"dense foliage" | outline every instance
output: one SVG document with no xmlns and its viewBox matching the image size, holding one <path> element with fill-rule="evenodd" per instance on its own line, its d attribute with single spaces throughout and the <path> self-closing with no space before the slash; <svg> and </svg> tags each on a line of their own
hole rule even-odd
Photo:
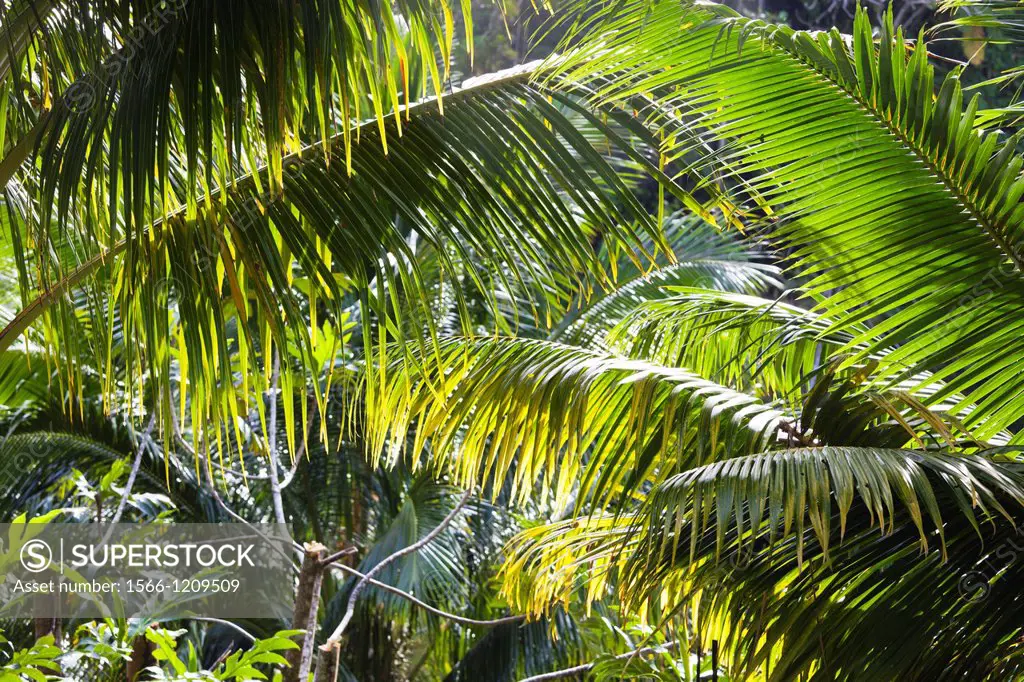
<svg viewBox="0 0 1024 682">
<path fill-rule="evenodd" d="M 1016 1 L 882 4 L 641 0 L 569 4 L 235 0 L 0 0 L 0 255 L 7 265 L 0 287 L 0 522 L 287 522 L 295 543 L 295 590 L 320 573 L 309 632 L 272 620 L 4 621 L 0 680 L 298 680 L 499 680 L 542 679 L 1001 680 L 1022 677 L 1019 525 L 1023 518 L 1024 339 L 1015 310 L 1024 302 L 1024 180 L 1015 89 L 1022 8 Z"/>
</svg>

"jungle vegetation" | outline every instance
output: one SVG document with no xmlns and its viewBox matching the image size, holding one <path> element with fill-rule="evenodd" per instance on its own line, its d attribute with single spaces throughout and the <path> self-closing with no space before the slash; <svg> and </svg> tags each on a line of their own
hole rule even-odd
<svg viewBox="0 0 1024 682">
<path fill-rule="evenodd" d="M 947 0 L 938 8 L 926 3 L 714 3 L 673 0 L 528 3 L 433 0 L 0 0 L 0 521 L 286 523 L 295 542 L 295 591 L 312 586 L 312 604 L 297 598 L 294 622 L 136 619 L 3 621 L 0 680 L 674 680 L 1009 680 L 1024 677 L 1021 522 L 1024 518 L 1024 297 L 1024 182 L 1018 97 L 1022 6 L 1015 0 Z"/>
</svg>

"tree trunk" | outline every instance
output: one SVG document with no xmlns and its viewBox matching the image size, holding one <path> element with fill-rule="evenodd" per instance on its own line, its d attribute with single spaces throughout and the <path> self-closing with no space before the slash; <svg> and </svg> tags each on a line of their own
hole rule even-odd
<svg viewBox="0 0 1024 682">
<path fill-rule="evenodd" d="M 340 642 L 330 640 L 318 648 L 318 660 L 314 682 L 337 682 L 340 651 Z"/>
<path fill-rule="evenodd" d="M 301 648 L 287 651 L 286 656 L 289 666 L 284 670 L 282 682 L 306 682 L 311 666 L 316 628 L 316 618 L 324 569 L 321 562 L 326 555 L 326 548 L 318 543 L 306 543 L 305 553 L 300 571 L 293 615 L 292 628 L 305 630 Z"/>
<path fill-rule="evenodd" d="M 155 645 L 143 634 L 136 637 L 133 642 L 131 657 L 126 666 L 126 682 L 135 682 L 143 671 L 156 663 L 153 653 Z"/>
<path fill-rule="evenodd" d="M 36 640 L 47 635 L 53 635 L 55 646 L 60 647 L 62 635 L 62 620 L 58 617 L 46 617 L 44 618 L 37 618 L 33 619 L 34 625 L 34 632 Z"/>
</svg>

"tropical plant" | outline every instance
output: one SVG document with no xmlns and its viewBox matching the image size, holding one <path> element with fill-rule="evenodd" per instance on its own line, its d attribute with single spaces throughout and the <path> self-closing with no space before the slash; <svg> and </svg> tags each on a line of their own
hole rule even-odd
<svg viewBox="0 0 1024 682">
<path fill-rule="evenodd" d="M 1015 363 L 1013 308 L 1022 290 L 1018 243 L 1023 185 L 1015 138 L 976 128 L 977 97 L 965 109 L 956 71 L 945 78 L 936 95 L 925 40 L 909 45 L 887 14 L 876 40 L 862 10 L 849 40 L 836 31 L 814 35 L 741 17 L 715 5 L 614 3 L 576 27 L 576 46 L 556 59 L 545 83 L 566 80 L 588 91 L 591 106 L 634 108 L 641 95 L 659 104 L 644 110 L 643 123 L 664 139 L 659 152 L 669 160 L 718 144 L 728 151 L 712 159 L 749 231 L 764 241 L 799 283 L 797 308 L 781 300 L 679 288 L 667 299 L 644 303 L 620 319 L 599 349 L 516 339 L 447 339 L 438 360 L 394 370 L 373 412 L 383 415 L 374 452 L 396 452 L 409 428 L 466 482 L 511 479 L 522 497 L 550 494 L 554 510 L 571 505 L 568 518 L 525 532 L 512 542 L 502 573 L 511 603 L 533 612 L 613 593 L 629 608 L 691 615 L 697 630 L 720 641 L 732 674 L 780 679 L 1001 679 L 1019 674 L 1011 587 L 1020 569 L 1014 542 L 1024 490 L 1015 456 L 1021 385 Z M 701 165 L 680 169 L 693 187 L 713 179 Z"/>
<path fill-rule="evenodd" d="M 556 8 L 564 43 L 552 57 L 446 89 L 456 12 L 449 2 L 398 3 L 106 0 L 98 5 L 18 0 L 0 5 L 0 142 L 6 258 L 16 263 L 17 308 L 0 334 L 5 463 L 28 448 L 36 459 L 0 499 L 5 516 L 73 507 L 90 519 L 288 521 L 308 556 L 332 553 L 306 642 L 322 642 L 318 679 L 446 679 L 658 676 L 667 679 L 1009 679 L 1021 674 L 1016 525 L 1022 517 L 1020 327 L 1012 313 L 1024 299 L 1024 157 L 976 96 L 966 104 L 959 68 L 937 78 L 924 34 L 908 41 L 888 10 L 874 32 L 867 10 L 857 9 L 851 34 L 802 32 L 706 3 L 628 0 Z M 308 653 L 294 659 L 286 626 L 189 622 L 185 632 L 147 627 L 115 635 L 87 622 L 68 640 L 106 645 L 105 674 L 118 675 L 148 656 L 158 677 L 240 676 L 287 660 L 308 671 Z M 237 627 L 268 642 L 238 653 Z M 472 33 L 470 2 L 460 22 Z"/>
</svg>

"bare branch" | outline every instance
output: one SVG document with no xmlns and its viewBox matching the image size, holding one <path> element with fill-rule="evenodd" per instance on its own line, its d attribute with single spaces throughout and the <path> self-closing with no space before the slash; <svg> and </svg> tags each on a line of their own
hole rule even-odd
<svg viewBox="0 0 1024 682">
<path fill-rule="evenodd" d="M 258 641 L 256 637 L 235 623 L 222 619 L 211 617 L 189 616 L 189 620 L 203 621 L 226 626 L 241 634 L 251 641 L 253 642 Z"/>
<path fill-rule="evenodd" d="M 315 406 L 310 406 L 306 427 L 302 440 L 298 444 L 290 469 L 288 473 L 281 482 L 280 486 L 281 490 L 286 489 L 294 479 L 299 464 L 306 454 L 308 435 L 312 429 L 316 412 L 313 408 Z"/>
<path fill-rule="evenodd" d="M 343 557 L 356 553 L 359 550 L 355 547 L 348 547 L 326 557 L 321 562 L 324 566 L 331 564 Z"/>
<path fill-rule="evenodd" d="M 396 587 L 367 576 L 356 569 L 334 562 L 329 564 L 329 568 L 336 568 L 364 580 L 369 584 L 396 595 L 437 616 L 466 626 L 483 627 L 491 627 L 504 624 L 520 622 L 526 620 L 526 615 L 515 615 L 489 620 L 480 620 L 468 618 L 449 613 L 430 605 L 415 596 Z"/>
<path fill-rule="evenodd" d="M 212 476 L 207 458 L 199 455 L 196 451 L 183 437 L 175 420 L 172 417 L 172 425 L 176 442 L 191 456 L 200 459 L 200 466 L 205 472 L 208 485 L 211 494 L 222 509 L 234 520 L 243 524 L 258 535 L 266 537 L 261 531 L 253 526 L 250 522 L 230 508 L 220 495 Z M 304 553 L 304 548 L 293 540 L 291 544 L 293 549 L 299 553 Z"/>
<path fill-rule="evenodd" d="M 571 677 L 588 672 L 594 668 L 597 663 L 590 663 L 521 679 L 520 682 L 540 682 Z M 666 653 L 679 647 L 679 641 L 673 641 L 660 645 L 640 648 L 630 652 L 616 656 L 612 659 L 617 661 L 630 659 L 634 657 L 655 653 Z"/>
<path fill-rule="evenodd" d="M 471 490 L 467 490 L 453 510 L 433 530 L 420 540 L 389 555 L 367 572 L 354 587 L 350 596 L 344 617 L 329 639 L 328 644 L 339 641 L 353 616 L 358 597 L 370 580 L 387 566 L 403 556 L 410 554 L 417 551 L 434 540 L 456 517 L 468 500 L 471 494 Z"/>
<path fill-rule="evenodd" d="M 286 525 L 286 519 L 284 514 L 281 487 L 278 477 L 277 434 L 277 417 L 278 387 L 280 375 L 280 357 L 279 353 L 275 348 L 273 358 L 273 371 L 271 385 L 267 392 L 270 401 L 269 410 L 268 441 L 267 445 L 269 477 L 271 486 L 271 494 L 275 519 L 279 524 Z"/>
<path fill-rule="evenodd" d="M 321 586 L 324 573 L 323 558 L 326 548 L 318 543 L 308 543 L 305 547 L 305 552 L 300 570 L 293 613 L 292 630 L 303 630 L 301 648 L 288 651 L 285 656 L 288 666 L 283 673 L 282 682 L 302 682 L 308 679 L 312 661 L 316 630 L 316 619 L 320 598 Z"/>
<path fill-rule="evenodd" d="M 143 453 L 146 447 L 146 442 L 155 425 L 155 413 L 150 418 L 148 423 L 144 431 L 139 437 L 139 442 L 134 462 L 117 508 L 114 515 L 111 520 L 107 531 L 101 541 L 100 545 L 105 545 L 109 541 L 110 537 L 114 530 L 114 526 L 119 522 L 122 516 L 139 470 Z"/>
</svg>

